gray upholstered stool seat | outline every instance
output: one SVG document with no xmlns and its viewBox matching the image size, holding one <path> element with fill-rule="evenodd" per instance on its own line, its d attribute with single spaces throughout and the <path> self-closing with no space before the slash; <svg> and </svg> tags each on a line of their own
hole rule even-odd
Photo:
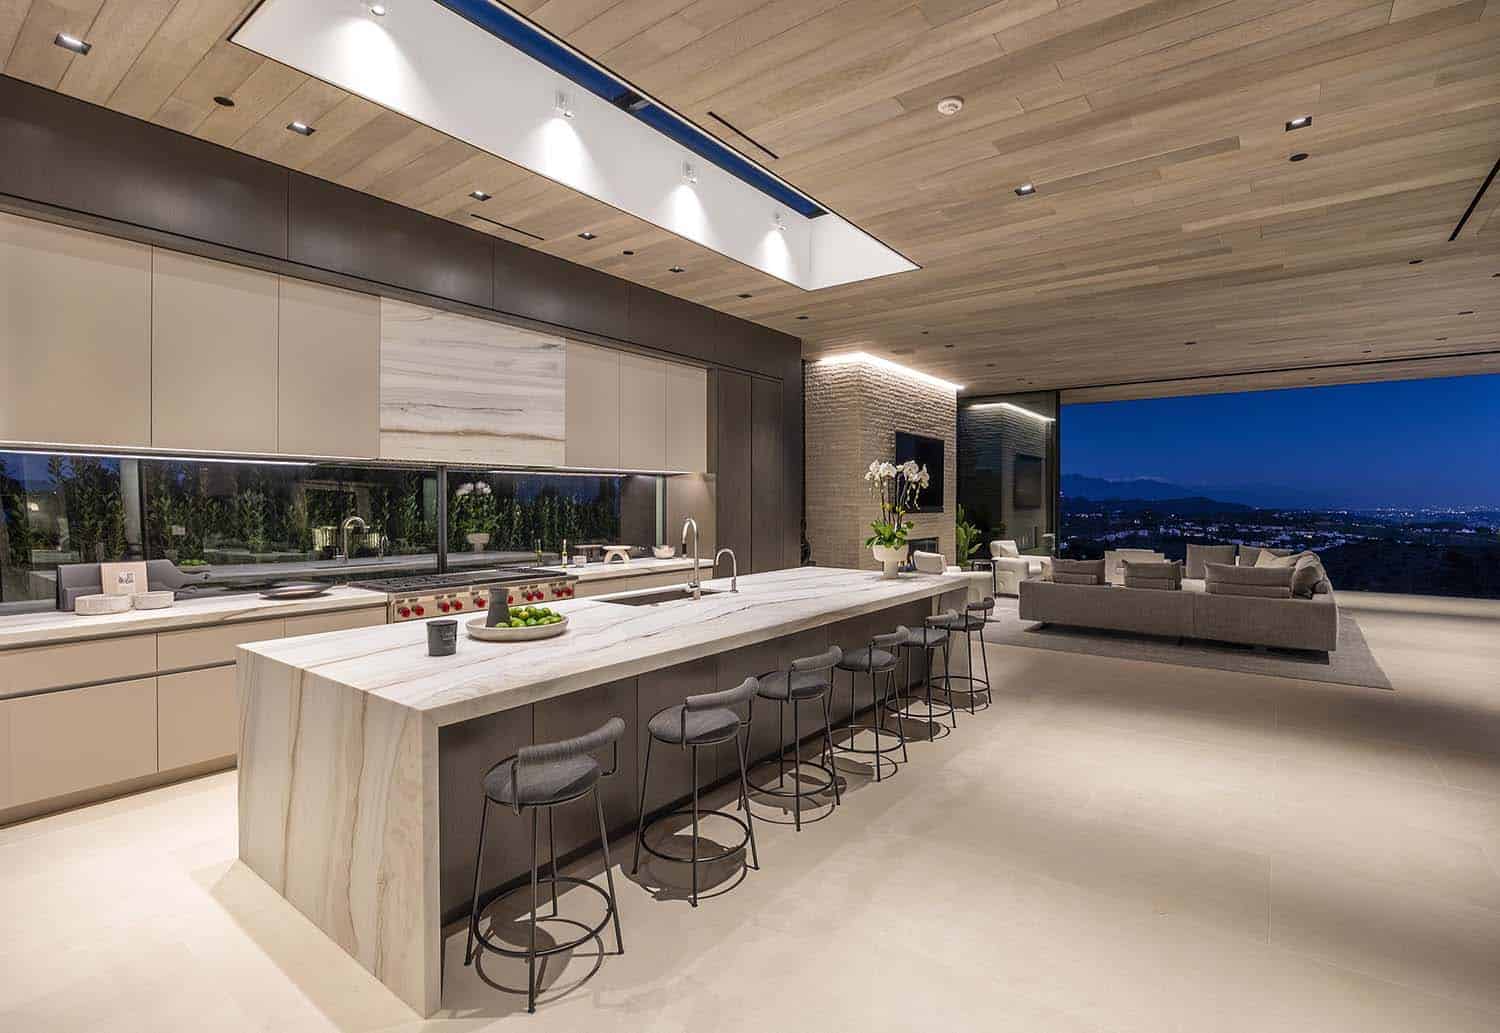
<svg viewBox="0 0 1500 1033">
<path fill-rule="evenodd" d="M 968 663 L 968 673 L 948 673 L 945 665 L 945 688 L 951 704 L 955 693 L 968 696 L 968 708 L 971 714 L 977 713 L 977 699 L 982 695 L 986 709 L 992 701 L 984 636 L 988 616 L 994 609 L 994 598 L 987 596 L 984 600 L 968 603 L 962 613 L 951 610 L 943 614 L 929 617 L 927 621 L 929 627 L 944 629 L 952 635 L 955 641 L 959 635 L 963 635 Z M 975 673 L 973 638 L 978 633 L 980 645 L 980 658 L 984 672 L 983 677 Z M 959 682 L 961 687 L 953 687 L 955 681 Z"/>
<path fill-rule="evenodd" d="M 585 754 L 534 765 L 523 765 L 517 774 L 515 758 L 505 761 L 490 770 L 483 780 L 483 789 L 488 798 L 497 803 L 516 806 L 543 806 L 571 800 L 590 789 L 601 777 L 602 769 L 593 757 Z"/>
<path fill-rule="evenodd" d="M 941 646 L 947 642 L 950 633 L 946 627 L 933 627 L 929 626 L 909 629 L 907 635 L 907 644 L 917 647 L 926 648 Z"/>
<path fill-rule="evenodd" d="M 742 722 L 733 710 L 726 708 L 715 708 L 703 710 L 686 709 L 684 705 L 680 704 L 660 710 L 648 722 L 648 730 L 651 736 L 661 742 L 679 745 L 708 744 L 723 741 L 736 732 Z"/>
<path fill-rule="evenodd" d="M 760 677 L 758 695 L 765 699 L 779 701 L 817 699 L 830 689 L 830 680 L 826 671 L 778 671 Z"/>
<path fill-rule="evenodd" d="M 895 634 L 904 636 L 897 641 L 906 663 L 902 685 L 910 686 L 913 660 L 916 653 L 921 653 L 924 661 L 923 679 L 919 687 L 924 690 L 926 710 L 913 715 L 905 690 L 895 707 L 887 700 L 886 708 L 900 719 L 917 717 L 929 723 L 929 741 L 933 741 L 942 716 L 948 716 L 956 729 L 956 711 L 949 692 L 949 650 L 951 634 L 947 627 L 938 626 L 938 622 L 953 616 L 951 612 L 947 616 L 927 618 L 925 626 L 910 628 L 903 626 L 897 628 Z M 934 686 L 933 667 L 938 650 L 943 652 L 943 687 Z M 938 687 L 948 695 L 945 701 L 934 700 L 933 689 Z"/>
<path fill-rule="evenodd" d="M 897 662 L 896 654 L 870 645 L 845 652 L 837 667 L 845 671 L 867 673 L 873 670 L 882 672 L 894 668 Z"/>
<path fill-rule="evenodd" d="M 984 619 L 969 613 L 959 614 L 954 613 L 932 618 L 933 624 L 941 628 L 958 633 L 965 633 L 977 631 L 982 631 L 986 623 Z"/>
</svg>

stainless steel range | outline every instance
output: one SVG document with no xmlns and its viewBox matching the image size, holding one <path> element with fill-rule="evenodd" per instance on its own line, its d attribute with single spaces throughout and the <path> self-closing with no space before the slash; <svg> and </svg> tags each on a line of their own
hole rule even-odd
<svg viewBox="0 0 1500 1033">
<path fill-rule="evenodd" d="M 388 624 L 469 611 L 485 612 L 493 595 L 500 591 L 506 592 L 509 605 L 523 605 L 561 600 L 573 596 L 578 577 L 533 567 L 513 567 L 382 579 L 354 582 L 353 587 L 386 593 L 388 601 Z"/>
</svg>

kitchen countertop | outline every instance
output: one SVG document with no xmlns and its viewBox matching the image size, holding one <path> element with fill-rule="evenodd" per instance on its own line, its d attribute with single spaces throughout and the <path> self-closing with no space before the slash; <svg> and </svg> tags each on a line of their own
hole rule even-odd
<svg viewBox="0 0 1500 1033">
<path fill-rule="evenodd" d="M 155 610 L 132 610 L 117 614 L 90 616 L 53 610 L 0 617 L 0 650 L 242 621 L 312 614 L 386 605 L 385 594 L 346 587 L 335 587 L 325 595 L 305 600 L 267 600 L 252 592 L 179 599 L 170 608 Z"/>
<path fill-rule="evenodd" d="M 509 644 L 483 643 L 460 632 L 457 654 L 438 658 L 427 656 L 425 622 L 411 622 L 242 646 L 240 654 L 251 654 L 251 670 L 262 660 L 274 661 L 397 705 L 442 725 L 537 702 L 594 685 L 625 678 L 951 591 L 967 591 L 967 579 L 959 574 L 909 575 L 887 581 L 874 571 L 808 567 L 741 576 L 738 594 L 728 592 L 729 578 L 705 581 L 705 588 L 719 590 L 696 601 L 685 599 L 638 607 L 611 604 L 606 596 L 549 604 L 570 619 L 569 632 L 553 639 Z"/>
</svg>

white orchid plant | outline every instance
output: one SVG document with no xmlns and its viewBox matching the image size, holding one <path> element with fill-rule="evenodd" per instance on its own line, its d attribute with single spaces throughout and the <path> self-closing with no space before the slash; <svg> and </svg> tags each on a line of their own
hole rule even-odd
<svg viewBox="0 0 1500 1033">
<path fill-rule="evenodd" d="M 927 467 L 909 460 L 900 464 L 879 461 L 871 463 L 863 477 L 871 491 L 879 496 L 881 507 L 881 519 L 870 524 L 874 534 L 864 542 L 867 547 L 878 546 L 890 548 L 904 547 L 908 540 L 908 533 L 914 525 L 906 521 L 905 517 L 915 504 L 919 492 L 929 486 L 931 478 Z"/>
</svg>

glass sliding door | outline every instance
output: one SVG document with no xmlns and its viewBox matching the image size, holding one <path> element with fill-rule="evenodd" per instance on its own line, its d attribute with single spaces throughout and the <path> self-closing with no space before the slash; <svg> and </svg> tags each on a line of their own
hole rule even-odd
<svg viewBox="0 0 1500 1033">
<path fill-rule="evenodd" d="M 958 499 L 964 518 L 979 528 L 984 542 L 1000 539 L 1014 540 L 1024 554 L 1054 555 L 1056 547 L 1058 508 L 1058 396 L 1056 392 L 1032 392 L 1019 394 L 960 399 L 958 411 Z M 987 548 L 982 546 L 978 555 L 987 556 Z"/>
</svg>

